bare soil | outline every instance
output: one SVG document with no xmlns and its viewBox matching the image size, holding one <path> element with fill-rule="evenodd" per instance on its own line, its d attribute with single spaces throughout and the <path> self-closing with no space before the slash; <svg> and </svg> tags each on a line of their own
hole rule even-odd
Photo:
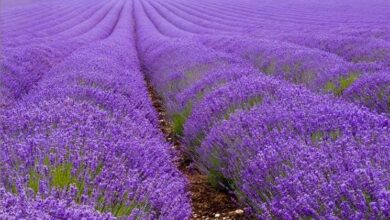
<svg viewBox="0 0 390 220">
<path fill-rule="evenodd" d="M 223 220 L 238 219 L 236 220 L 246 219 L 250 219 L 245 212 L 244 209 L 235 202 L 233 197 L 227 193 L 219 190 L 211 186 L 207 180 L 207 176 L 202 174 L 190 164 L 193 162 L 183 156 L 183 147 L 180 141 L 180 138 L 175 136 L 172 132 L 170 124 L 166 117 L 164 105 L 161 98 L 152 86 L 148 82 L 147 84 L 150 98 L 154 107 L 155 107 L 158 113 L 158 118 L 160 123 L 160 127 L 165 136 L 166 140 L 171 144 L 178 156 L 176 161 L 177 165 L 184 175 L 188 178 L 189 186 L 188 185 L 191 198 L 193 211 L 191 220 L 210 220 L 214 219 Z"/>
</svg>

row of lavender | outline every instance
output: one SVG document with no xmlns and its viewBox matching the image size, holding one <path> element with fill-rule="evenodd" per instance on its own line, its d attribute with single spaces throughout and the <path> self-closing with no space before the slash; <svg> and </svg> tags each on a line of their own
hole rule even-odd
<svg viewBox="0 0 390 220">
<path fill-rule="evenodd" d="M 390 148 L 390 133 L 389 118 L 356 104 L 359 100 L 354 99 L 349 103 L 334 96 L 311 91 L 331 90 L 337 95 L 351 94 L 351 84 L 361 86 L 354 89 L 357 96 L 369 101 L 365 104 L 375 103 L 372 109 L 388 114 L 388 104 L 379 97 L 388 98 L 388 74 L 379 72 L 388 70 L 388 50 L 386 42 L 371 37 L 368 41 L 384 43 L 377 48 L 384 51 L 378 58 L 369 52 L 377 53 L 371 47 L 366 53 L 369 59 L 358 60 L 348 59 L 347 48 L 357 45 L 364 52 L 364 46 L 355 39 L 341 38 L 336 40 L 329 38 L 327 44 L 336 51 L 313 49 L 273 39 L 260 38 L 261 34 L 257 33 L 247 37 L 238 36 L 233 25 L 226 24 L 236 19 L 244 21 L 240 24 L 245 27 L 245 14 L 241 6 L 229 13 L 228 6 L 215 7 L 218 2 L 207 3 L 204 12 L 216 10 L 215 17 L 223 21 L 222 15 L 229 14 L 225 24 L 198 16 L 198 22 L 184 17 L 185 14 L 194 16 L 200 14 L 198 9 L 190 11 L 191 7 L 197 8 L 197 2 L 189 2 L 186 13 L 169 12 L 158 5 L 173 6 L 183 3 L 175 1 L 167 3 L 151 1 L 135 1 L 135 11 L 139 53 L 148 78 L 163 97 L 174 131 L 183 138 L 187 146 L 186 152 L 191 156 L 201 170 L 209 175 L 210 181 L 216 185 L 222 185 L 235 193 L 239 200 L 249 206 L 256 217 L 263 219 L 293 219 L 297 218 L 358 219 L 368 218 L 385 219 L 390 217 Z M 221 34 L 225 37 L 215 37 L 207 34 Z M 212 24 L 222 30 L 212 30 Z M 334 46 L 333 41 L 343 44 Z M 319 40 L 318 47 L 323 44 Z"/>
<path fill-rule="evenodd" d="M 93 1 L 50 3 L 21 7 L 1 16 L 3 42 L 0 78 L 1 82 L 0 137 L 0 219 L 79 219 L 83 218 L 104 219 L 126 216 L 132 219 L 188 219 L 191 211 L 184 178 L 171 161 L 173 156 L 157 125 L 156 113 L 149 100 L 143 76 L 140 71 L 133 36 L 132 1 L 104 1 L 97 4 Z"/>
</svg>

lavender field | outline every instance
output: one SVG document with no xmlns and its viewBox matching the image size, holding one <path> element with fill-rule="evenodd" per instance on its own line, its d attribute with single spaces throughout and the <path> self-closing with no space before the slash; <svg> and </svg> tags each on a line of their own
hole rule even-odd
<svg viewBox="0 0 390 220">
<path fill-rule="evenodd" d="M 0 8 L 0 219 L 239 219 L 390 219 L 390 1 L 384 0 L 73 0 L 2 0 Z M 229 202 L 209 200 L 220 195 L 228 198 Z M 236 215 L 227 214 L 226 202 Z"/>
</svg>

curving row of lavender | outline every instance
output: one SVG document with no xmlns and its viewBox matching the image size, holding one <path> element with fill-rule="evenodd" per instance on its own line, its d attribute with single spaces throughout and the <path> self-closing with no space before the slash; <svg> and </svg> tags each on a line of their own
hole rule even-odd
<svg viewBox="0 0 390 220">
<path fill-rule="evenodd" d="M 152 12 L 151 18 L 158 22 L 159 19 L 165 19 L 169 24 L 169 30 L 162 32 L 169 36 L 175 36 L 187 37 L 189 33 L 198 34 L 195 39 L 205 45 L 214 49 L 240 56 L 265 73 L 295 83 L 307 85 L 312 90 L 332 93 L 352 102 L 364 105 L 380 113 L 388 114 L 390 110 L 390 96 L 388 83 L 377 85 L 369 82 L 365 79 L 372 73 L 381 80 L 379 72 L 389 72 L 390 54 L 390 45 L 388 40 L 383 39 L 384 32 L 371 27 L 371 34 L 365 32 L 364 26 L 349 30 L 347 24 L 344 29 L 327 23 L 324 28 L 312 22 L 308 25 L 304 22 L 285 24 L 277 23 L 284 28 L 273 28 L 273 22 L 259 20 L 257 25 L 262 25 L 261 29 L 254 27 L 243 22 L 231 24 L 227 28 L 225 23 L 241 17 L 236 15 L 232 16 L 225 22 L 217 21 L 211 23 L 210 19 L 224 18 L 223 14 L 227 12 L 225 6 L 221 10 L 215 9 L 217 14 L 213 18 L 203 17 L 207 12 L 199 15 L 199 8 L 194 4 L 184 6 L 178 3 L 168 4 L 151 2 L 148 10 Z M 232 25 L 237 26 L 244 30 L 231 30 Z M 388 25 L 380 25 L 381 29 L 388 30 Z M 242 31 L 251 33 L 243 36 Z M 384 21 L 378 20 L 379 25 Z M 198 19 L 205 19 L 200 23 Z M 362 100 L 359 96 L 365 96 Z M 235 10 L 239 14 L 240 10 Z"/>
<path fill-rule="evenodd" d="M 389 27 L 384 2 L 366 3 L 351 10 L 332 19 L 322 13 L 300 17 L 300 9 L 307 12 L 311 9 L 326 11 L 328 6 L 335 11 L 344 9 L 345 5 L 332 2 L 317 6 L 308 1 L 290 2 L 291 7 L 296 6 L 298 12 L 287 10 L 285 2 L 246 1 L 242 3 L 221 1 L 135 1 L 135 10 L 139 52 L 146 75 L 164 99 L 173 130 L 180 135 L 187 146 L 185 150 L 214 185 L 221 185 L 235 193 L 238 199 L 249 207 L 258 219 L 298 219 L 302 218 L 327 219 L 386 219 L 390 217 L 390 123 L 388 115 L 390 107 L 389 59 L 390 53 L 388 45 Z M 366 6 L 380 14 L 373 14 L 362 20 L 358 15 Z M 349 7 L 350 1 L 343 1 Z"/>
<path fill-rule="evenodd" d="M 135 48 L 132 1 L 102 1 L 97 4 L 93 1 L 47 3 L 45 9 L 35 13 L 37 9 L 31 6 L 21 9 L 13 9 L 19 16 L 3 13 L 4 22 L 0 79 L 1 90 L 0 127 L 0 219 L 112 219 L 125 216 L 130 219 L 188 219 L 191 211 L 185 180 L 172 162 L 174 156 L 159 129 L 156 113 L 150 102 Z M 30 30 L 23 30 L 26 23 Z M 59 7 L 56 11 L 49 9 Z"/>
</svg>

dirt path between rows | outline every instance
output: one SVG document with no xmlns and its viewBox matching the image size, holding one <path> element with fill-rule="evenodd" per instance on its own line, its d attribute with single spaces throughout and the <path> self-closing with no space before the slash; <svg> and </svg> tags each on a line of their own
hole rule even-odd
<svg viewBox="0 0 390 220">
<path fill-rule="evenodd" d="M 191 161 L 185 160 L 181 150 L 183 146 L 180 142 L 180 139 L 173 134 L 171 128 L 170 124 L 166 118 L 164 106 L 161 99 L 150 83 L 147 83 L 150 98 L 154 107 L 155 107 L 157 111 L 161 129 L 165 136 L 167 141 L 172 144 L 172 148 L 178 153 L 178 158 L 175 162 L 183 174 L 187 177 L 189 184 L 189 188 L 192 204 L 193 213 L 191 219 L 198 220 L 210 220 L 214 219 L 223 220 L 238 219 L 236 220 L 246 219 L 250 219 L 245 216 L 244 210 L 235 203 L 232 197 L 226 193 L 217 190 L 208 183 L 206 176 L 201 174 L 196 169 L 191 167 Z"/>
</svg>

